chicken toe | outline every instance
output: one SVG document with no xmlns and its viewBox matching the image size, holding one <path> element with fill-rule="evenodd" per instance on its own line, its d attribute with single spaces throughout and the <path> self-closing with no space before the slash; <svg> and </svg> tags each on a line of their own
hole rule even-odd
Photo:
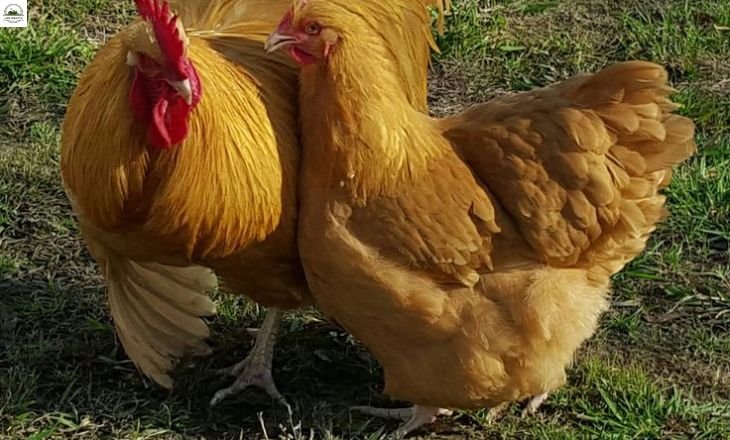
<svg viewBox="0 0 730 440">
<path fill-rule="evenodd" d="M 539 408 L 545 401 L 548 397 L 548 393 L 543 393 L 538 395 L 531 398 L 524 409 L 522 413 L 522 417 L 527 417 L 527 416 L 535 414 Z"/>
<path fill-rule="evenodd" d="M 280 309 L 271 309 L 267 314 L 262 326 L 256 333 L 254 347 L 245 359 L 230 367 L 217 371 L 221 373 L 238 377 L 233 384 L 216 392 L 210 402 L 211 408 L 226 398 L 251 386 L 255 386 L 264 390 L 291 413 L 291 407 L 278 389 L 273 379 L 272 372 L 272 363 L 275 344 L 283 313 Z"/>
<path fill-rule="evenodd" d="M 402 439 L 411 432 L 426 424 L 433 422 L 437 416 L 442 415 L 449 416 L 453 414 L 453 411 L 441 408 L 417 405 L 409 408 L 379 408 L 367 406 L 359 406 L 351 407 L 350 409 L 369 415 L 377 417 L 401 420 L 405 422 L 393 433 L 392 438 L 397 439 Z"/>
<path fill-rule="evenodd" d="M 510 404 L 508 401 L 498 405 L 490 408 L 489 409 L 486 416 L 486 423 L 490 425 L 500 420 L 505 414 L 509 408 Z"/>
</svg>

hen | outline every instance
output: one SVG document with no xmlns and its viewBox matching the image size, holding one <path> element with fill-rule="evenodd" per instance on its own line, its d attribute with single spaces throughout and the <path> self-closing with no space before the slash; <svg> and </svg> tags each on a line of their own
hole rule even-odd
<svg viewBox="0 0 730 440">
<path fill-rule="evenodd" d="M 531 397 L 530 409 L 536 409 L 549 393 L 565 383 L 565 371 L 579 345 L 594 333 L 599 315 L 606 309 L 611 277 L 640 252 L 665 212 L 661 189 L 669 183 L 673 167 L 694 153 L 693 122 L 674 113 L 666 73 L 660 66 L 645 62 L 618 63 L 593 75 L 578 76 L 546 88 L 500 99 L 439 121 L 412 109 L 384 33 L 415 31 L 371 3 L 342 0 L 299 0 L 266 43 L 269 51 L 286 48 L 302 65 L 300 92 L 303 152 L 300 176 L 299 248 L 308 282 L 317 304 L 365 344 L 384 367 L 385 394 L 416 404 L 405 410 L 366 410 L 371 414 L 400 417 L 407 421 L 397 432 L 402 436 L 449 409 L 489 407 Z M 409 11 L 411 3 L 395 0 L 392 7 Z"/>
<path fill-rule="evenodd" d="M 218 274 L 229 291 L 246 294 L 263 305 L 277 308 L 268 313 L 250 356 L 228 371 L 239 376 L 234 385 L 216 394 L 213 403 L 249 385 L 258 385 L 284 403 L 271 377 L 273 346 L 283 310 L 310 303 L 296 247 L 296 173 L 298 168 L 296 65 L 284 57 L 266 57 L 261 44 L 288 6 L 288 0 L 192 0 L 172 2 L 180 18 L 176 18 L 166 3 L 153 0 L 136 0 L 141 19 L 121 31 L 102 48 L 84 72 L 69 104 L 63 127 L 61 168 L 64 184 L 89 249 L 100 266 L 108 286 L 109 303 L 117 334 L 129 357 L 147 375 L 165 387 L 173 386 L 169 373 L 178 358 L 208 353 L 208 329 L 201 317 L 213 314 L 215 309 L 206 292 L 215 288 Z M 426 109 L 426 65 L 433 40 L 429 37 L 405 35 L 399 46 L 404 68 L 399 71 L 407 83 L 411 104 Z M 442 2 L 415 0 L 421 11 L 405 20 L 421 20 L 429 15 L 423 5 Z M 423 67 L 411 69 L 414 58 Z"/>
</svg>

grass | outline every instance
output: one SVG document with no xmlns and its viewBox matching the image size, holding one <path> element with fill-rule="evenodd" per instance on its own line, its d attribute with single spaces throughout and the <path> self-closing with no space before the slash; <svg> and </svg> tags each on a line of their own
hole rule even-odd
<svg viewBox="0 0 730 440">
<path fill-rule="evenodd" d="M 457 0 L 432 73 L 431 103 L 434 113 L 448 113 L 500 94 L 547 84 L 575 73 L 594 70 L 614 61 L 637 58 L 656 61 L 668 67 L 684 112 L 698 123 L 699 154 L 677 171 L 668 193 L 671 216 L 655 233 L 645 253 L 615 278 L 614 305 L 604 318 L 600 330 L 582 350 L 569 374 L 569 384 L 549 399 L 537 416 L 522 419 L 517 405 L 492 422 L 484 411 L 462 413 L 429 427 L 431 438 L 618 439 L 718 439 L 730 437 L 730 42 L 730 3 L 724 0 L 670 1 L 651 0 L 491 1 Z M 250 347 L 244 328 L 262 320 L 262 310 L 240 298 L 218 297 L 220 316 L 211 322 L 215 355 L 186 364 L 176 372 L 178 387 L 170 393 L 155 387 L 137 373 L 116 342 L 105 305 L 103 284 L 81 243 L 58 177 L 59 123 L 77 77 L 98 46 L 131 18 L 130 3 L 105 0 L 40 0 L 32 3 L 30 29 L 0 29 L 0 292 L 0 438 L 57 439 L 310 438 L 377 439 L 394 426 L 347 413 L 347 405 L 383 401 L 378 364 L 346 335 L 309 309 L 289 317 L 275 356 L 275 378 L 295 408 L 293 420 L 260 393 L 252 390 L 227 401 L 214 411 L 206 407 L 213 392 L 228 382 L 213 375 L 211 369 L 238 361 Z"/>
</svg>

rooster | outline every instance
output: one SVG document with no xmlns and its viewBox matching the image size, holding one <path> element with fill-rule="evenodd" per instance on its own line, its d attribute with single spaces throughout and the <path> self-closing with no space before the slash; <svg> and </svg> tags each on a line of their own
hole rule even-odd
<svg viewBox="0 0 730 440">
<path fill-rule="evenodd" d="M 311 302 L 296 248 L 296 175 L 298 164 L 296 66 L 285 57 L 267 57 L 263 49 L 264 39 L 289 4 L 279 0 L 193 0 L 173 2 L 177 16 L 165 1 L 135 0 L 140 17 L 103 46 L 85 70 L 70 101 L 63 126 L 61 160 L 63 182 L 85 240 L 108 285 L 109 305 L 118 336 L 129 357 L 141 371 L 165 388 L 174 385 L 169 373 L 180 357 L 207 354 L 209 330 L 201 317 L 213 314 L 216 308 L 205 293 L 215 288 L 219 276 L 229 292 L 246 294 L 264 306 L 274 307 L 266 317 L 249 356 L 227 371 L 238 377 L 232 386 L 215 393 L 212 404 L 250 385 L 260 386 L 281 403 L 287 403 L 271 379 L 273 348 L 283 309 L 299 308 Z M 412 104 L 426 110 L 426 66 L 433 40 L 429 34 L 406 35 L 399 41 L 404 68 L 400 70 Z M 417 14 L 404 20 L 429 20 L 424 4 L 444 5 L 438 0 L 413 0 L 421 6 Z M 418 59 L 421 69 L 411 69 L 411 59 Z"/>
<path fill-rule="evenodd" d="M 131 360 L 147 375 L 165 388 L 173 385 L 169 372 L 179 357 L 207 354 L 209 330 L 201 317 L 213 314 L 216 309 L 206 293 L 216 287 L 216 274 L 221 276 L 230 290 L 247 294 L 263 305 L 284 309 L 302 306 L 310 301 L 295 245 L 296 203 L 296 172 L 299 156 L 296 128 L 296 66 L 282 58 L 265 58 L 260 47 L 270 22 L 254 11 L 284 12 L 276 2 L 247 1 L 188 2 L 178 7 L 182 21 L 171 12 L 168 4 L 151 0 L 135 1 L 141 19 L 127 27 L 101 48 L 84 72 L 71 99 L 63 125 L 61 163 L 63 181 L 84 238 L 108 284 L 109 305 L 119 338 Z M 241 373 L 235 386 L 216 396 L 215 401 L 250 384 L 262 386 L 283 402 L 271 378 L 271 356 L 280 310 L 269 313 L 259 334 L 250 356 L 232 370 Z"/>
<path fill-rule="evenodd" d="M 594 333 L 600 314 L 606 309 L 611 276 L 639 254 L 666 210 L 660 190 L 669 184 L 672 168 L 694 153 L 693 122 L 674 114 L 665 69 L 648 62 L 624 62 L 544 88 L 492 101 L 447 119 L 433 119 L 411 107 L 387 38 L 394 33 L 418 31 L 395 19 L 413 9 L 409 1 L 393 0 L 388 11 L 373 3 L 344 0 L 297 0 L 265 43 L 269 52 L 284 49 L 302 65 L 300 95 L 303 153 L 300 177 L 299 248 L 308 283 L 317 304 L 367 346 L 383 366 L 386 394 L 415 404 L 410 409 L 357 408 L 370 414 L 404 419 L 397 433 L 400 437 L 454 408 L 474 409 L 530 398 L 527 409 L 534 412 L 550 393 L 566 382 L 565 370 L 579 345 Z"/>
</svg>

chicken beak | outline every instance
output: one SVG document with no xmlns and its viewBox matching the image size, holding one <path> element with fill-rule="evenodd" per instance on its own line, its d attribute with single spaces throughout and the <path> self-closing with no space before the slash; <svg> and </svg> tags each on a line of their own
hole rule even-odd
<svg viewBox="0 0 730 440">
<path fill-rule="evenodd" d="M 178 93 L 184 100 L 188 105 L 192 105 L 192 91 L 190 81 L 188 78 L 182 81 L 174 81 L 168 82 Z"/>
<path fill-rule="evenodd" d="M 298 40 L 293 36 L 279 33 L 276 31 L 271 33 L 265 42 L 264 47 L 266 53 L 270 54 L 273 52 L 289 45 L 293 44 Z"/>
</svg>

